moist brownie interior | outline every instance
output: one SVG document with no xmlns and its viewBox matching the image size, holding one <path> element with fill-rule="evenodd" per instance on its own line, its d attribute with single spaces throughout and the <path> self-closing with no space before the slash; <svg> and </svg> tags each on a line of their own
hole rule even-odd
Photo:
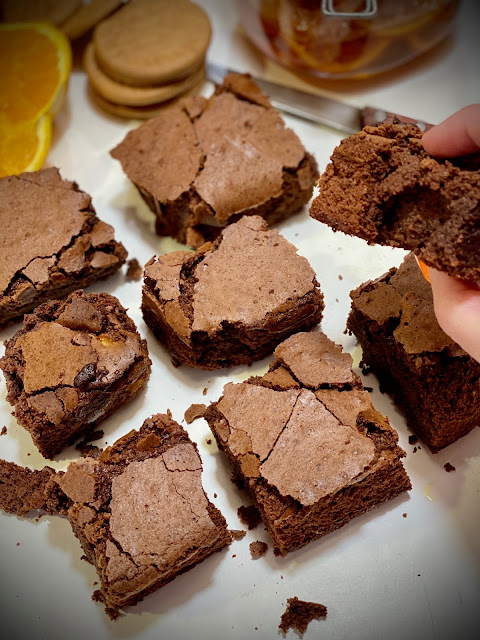
<svg viewBox="0 0 480 640">
<path fill-rule="evenodd" d="M 24 316 L 24 327 L 5 343 L 5 355 L 0 361 L 7 383 L 7 399 L 15 408 L 15 416 L 18 422 L 29 431 L 36 446 L 45 458 L 52 458 L 79 437 L 93 431 L 96 425 L 141 391 L 145 385 L 150 372 L 150 362 L 146 343 L 139 335 L 134 324 L 116 298 L 108 294 L 85 294 L 82 290 L 71 294 L 65 302 L 55 300 L 42 304 L 31 314 Z"/>
<path fill-rule="evenodd" d="M 309 215 L 337 230 L 365 239 L 370 242 L 413 250 L 426 264 L 455 276 L 476 281 L 480 279 L 480 154 L 451 159 L 436 159 L 428 155 L 421 144 L 422 132 L 417 126 L 392 123 L 366 127 L 362 131 L 343 140 L 333 153 L 329 164 L 319 180 L 320 193 L 312 203 Z"/>
<path fill-rule="evenodd" d="M 146 266 L 142 302 L 142 311 L 146 323 L 171 352 L 174 363 L 209 369 L 244 363 L 248 364 L 272 352 L 273 348 L 286 337 L 296 331 L 309 329 L 320 322 L 324 305 L 323 298 L 313 270 L 305 258 L 297 254 L 297 249 L 275 230 L 268 229 L 265 221 L 260 216 L 246 217 L 226 228 L 214 243 L 205 245 L 195 253 L 178 251 L 152 259 Z"/>
<path fill-rule="evenodd" d="M 319 172 L 314 158 L 306 152 L 296 134 L 286 127 L 280 115 L 247 75 L 230 74 L 209 99 L 197 96 L 132 130 L 110 154 L 122 163 L 123 169 L 157 217 L 156 230 L 159 235 L 168 235 L 196 248 L 216 238 L 223 227 L 237 220 L 243 215 L 261 215 L 271 225 L 300 210 L 311 198 Z"/>
<path fill-rule="evenodd" d="M 274 554 L 283 556 L 340 527 L 353 518 L 410 489 L 410 482 L 401 462 L 404 452 L 398 446 L 398 437 L 386 418 L 373 408 L 368 393 L 363 390 L 360 379 L 352 370 L 352 359 L 321 332 L 294 334 L 278 346 L 268 373 L 237 384 L 228 383 L 224 388 L 222 397 L 207 408 L 205 416 L 220 448 L 225 451 L 235 470 L 251 493 L 274 543 Z"/>
<path fill-rule="evenodd" d="M 115 241 L 113 228 L 97 218 L 89 195 L 79 189 L 75 183 L 62 179 L 57 168 L 50 168 L 0 179 L 0 215 L 2 223 L 0 238 L 0 327 L 6 325 L 46 300 L 65 297 L 75 289 L 80 289 L 115 272 L 125 261 L 127 253 L 122 244 Z"/>
<path fill-rule="evenodd" d="M 351 292 L 352 306 L 347 325 L 348 330 L 355 334 L 363 349 L 362 363 L 371 369 L 380 380 L 381 389 L 390 393 L 404 412 L 409 426 L 433 451 L 438 451 L 480 425 L 480 365 L 442 331 L 435 317 L 431 286 L 422 275 L 413 254 L 409 254 L 398 269 L 394 268 L 376 280 L 367 282 Z"/>
</svg>

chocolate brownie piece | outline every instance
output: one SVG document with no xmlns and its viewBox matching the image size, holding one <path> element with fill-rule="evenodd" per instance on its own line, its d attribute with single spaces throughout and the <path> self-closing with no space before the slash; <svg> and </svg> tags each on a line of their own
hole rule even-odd
<svg viewBox="0 0 480 640">
<path fill-rule="evenodd" d="M 400 460 L 405 454 L 397 443 L 399 438 L 386 419 L 373 408 L 368 392 L 363 390 L 360 379 L 352 370 L 352 358 L 320 332 L 296 333 L 278 346 L 268 374 L 236 384 L 228 383 L 223 390 L 223 397 L 209 406 L 205 416 L 220 448 L 225 452 L 252 495 L 274 544 L 274 554 L 283 556 L 344 525 L 351 519 L 372 509 L 410 489 L 411 484 Z"/>
<path fill-rule="evenodd" d="M 209 370 L 243 363 L 248 364 L 272 352 L 273 348 L 286 337 L 296 331 L 310 329 L 321 321 L 324 302 L 314 272 L 305 258 L 297 255 L 297 249 L 275 230 L 269 230 L 265 221 L 259 216 L 248 216 L 229 226 L 213 244 L 208 243 L 196 252 L 177 251 L 150 260 L 145 269 L 142 310 L 145 322 L 172 353 L 173 362 Z"/>
<path fill-rule="evenodd" d="M 57 512 L 66 513 L 75 534 L 80 541 L 87 560 L 95 566 L 100 580 L 100 589 L 94 593 L 93 599 L 104 602 L 108 615 L 116 619 L 122 608 L 133 605 L 180 574 L 231 543 L 232 538 L 222 514 L 209 500 L 204 491 L 201 480 L 202 464 L 197 448 L 182 428 L 167 415 L 158 414 L 146 420 L 140 429 L 131 431 L 95 457 L 84 457 L 70 463 L 66 472 L 55 472 L 47 467 L 38 473 L 0 460 L 0 508 L 23 514 L 31 508 L 49 508 L 55 513 L 52 484 L 56 486 L 58 505 Z M 23 496 L 17 491 L 15 504 L 8 497 L 13 491 L 4 491 L 4 469 L 21 481 L 23 477 L 36 479 L 36 499 L 22 502 Z"/>
<path fill-rule="evenodd" d="M 5 354 L 0 363 L 6 379 L 8 392 L 7 399 L 14 407 L 17 421 L 29 431 L 36 446 L 45 457 L 50 459 L 80 436 L 85 436 L 95 430 L 96 425 L 141 391 L 145 385 L 150 372 L 150 362 L 146 342 L 140 338 L 134 323 L 116 298 L 106 293 L 97 294 L 78 291 L 71 294 L 64 302 L 56 300 L 42 304 L 24 318 L 24 327 L 5 343 Z"/>
<path fill-rule="evenodd" d="M 285 633 L 290 629 L 297 629 L 302 636 L 312 620 L 316 620 L 325 619 L 327 615 L 327 607 L 322 604 L 300 600 L 296 597 L 287 599 L 287 607 L 281 618 L 279 629 Z"/>
<path fill-rule="evenodd" d="M 480 280 L 480 154 L 454 159 L 433 159 L 422 147 L 422 131 L 414 125 L 385 124 L 374 127 L 366 127 L 360 132 L 343 140 L 334 151 L 329 165 L 319 180 L 320 195 L 311 204 L 310 215 L 336 230 L 365 239 L 369 242 L 412 250 L 428 265 L 457 277 Z"/>
<path fill-rule="evenodd" d="M 405 414 L 409 426 L 434 452 L 452 443 L 480 424 L 480 365 L 457 345 L 438 325 L 434 312 L 431 288 L 421 273 L 413 254 L 409 254 L 398 269 L 394 268 L 376 280 L 367 282 L 351 292 L 352 306 L 347 325 L 348 330 L 355 334 L 363 349 L 362 361 L 380 380 L 381 389 L 393 395 L 395 401 Z"/>
<path fill-rule="evenodd" d="M 311 197 L 319 173 L 314 158 L 306 152 L 296 134 L 286 127 L 280 115 L 248 76 L 231 74 L 209 99 L 197 96 L 130 131 L 122 142 L 110 154 L 120 161 L 125 172 L 157 217 L 156 230 L 159 235 L 171 236 L 196 248 L 217 237 L 222 228 L 246 214 L 262 215 L 269 224 L 276 223 L 301 209 Z"/>
<path fill-rule="evenodd" d="M 0 179 L 0 216 L 2 224 L 0 239 L 0 327 L 8 324 L 47 300 L 66 297 L 70 292 L 87 286 L 114 273 L 125 261 L 127 253 L 122 244 L 115 241 L 113 228 L 97 218 L 89 195 L 80 190 L 75 183 L 62 179 L 56 167 Z"/>
</svg>

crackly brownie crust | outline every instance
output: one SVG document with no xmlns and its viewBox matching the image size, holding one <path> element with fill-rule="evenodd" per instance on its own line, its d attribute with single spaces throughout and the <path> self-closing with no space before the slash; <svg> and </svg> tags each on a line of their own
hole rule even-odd
<svg viewBox="0 0 480 640">
<path fill-rule="evenodd" d="M 320 332 L 296 333 L 278 346 L 268 374 L 237 384 L 227 384 L 219 401 L 212 403 L 207 410 L 205 416 L 220 448 L 225 451 L 235 470 L 249 490 L 273 540 L 275 554 L 283 556 L 340 527 L 356 516 L 376 507 L 410 489 L 411 485 L 400 459 L 406 455 L 398 445 L 398 437 L 387 420 L 373 408 L 368 393 L 363 390 L 360 379 L 351 369 L 352 359 Z"/>
<path fill-rule="evenodd" d="M 88 457 L 70 464 L 64 476 L 59 479 L 60 487 L 72 501 L 68 517 L 74 532 L 80 541 L 88 561 L 96 567 L 101 587 L 94 595 L 94 599 L 102 601 L 111 617 L 116 617 L 122 608 L 133 605 L 180 574 L 231 543 L 232 538 L 222 514 L 208 499 L 201 484 L 201 460 L 196 446 L 181 427 L 167 415 L 158 414 L 146 420 L 139 430 L 130 432 L 100 454 L 96 460 Z"/>
<path fill-rule="evenodd" d="M 480 279 L 480 154 L 452 159 L 434 159 L 422 147 L 422 132 L 417 126 L 392 123 L 366 127 L 360 132 L 343 140 L 334 151 L 329 164 L 319 180 L 320 193 L 311 204 L 310 215 L 333 228 L 375 243 L 412 250 L 428 265 L 457 277 L 476 281 Z"/>
<path fill-rule="evenodd" d="M 206 244 L 195 253 L 179 251 L 152 259 L 146 266 L 142 302 L 142 312 L 146 323 L 172 354 L 174 363 L 207 369 L 250 363 L 272 352 L 273 348 L 286 337 L 296 331 L 310 329 L 321 321 L 324 302 L 314 272 L 304 257 L 298 255 L 296 248 L 275 230 L 268 229 L 265 221 L 258 216 L 246 217 L 225 229 L 213 245 Z"/>
<path fill-rule="evenodd" d="M 260 215 L 272 225 L 300 210 L 311 198 L 319 172 L 314 158 L 306 152 L 296 135 L 284 125 L 282 118 L 248 75 L 230 74 L 209 99 L 196 96 L 128 133 L 126 137 L 110 154 L 116 158 L 156 216 L 156 230 L 159 235 L 166 235 L 197 248 L 205 242 L 214 240 L 225 226 L 236 221 L 243 215 Z"/>
<path fill-rule="evenodd" d="M 409 254 L 398 269 L 394 268 L 376 280 L 367 282 L 351 292 L 352 306 L 347 325 L 348 330 L 355 334 L 363 349 L 362 363 L 371 369 L 379 379 L 381 388 L 392 395 L 405 414 L 409 426 L 434 452 L 454 442 L 480 424 L 480 365 L 441 330 L 435 317 L 431 287 L 423 277 L 413 255 Z"/>
<path fill-rule="evenodd" d="M 80 190 L 76 184 L 62 179 L 56 167 L 0 179 L 0 207 L 2 222 L 2 232 L 0 236 L 0 252 L 2 256 L 0 267 L 0 327 L 5 326 L 47 300 L 66 297 L 70 292 L 87 286 L 114 273 L 125 261 L 127 253 L 122 244 L 115 241 L 113 228 L 97 218 L 89 195 Z"/>
<path fill-rule="evenodd" d="M 201 482 L 202 463 L 196 446 L 189 438 L 185 430 L 168 415 L 158 414 L 147 419 L 139 430 L 132 430 L 105 450 L 97 450 L 94 457 L 87 455 L 71 463 L 65 472 L 56 472 L 48 467 L 40 471 L 34 471 L 0 459 L 0 509 L 22 516 L 32 510 L 67 515 L 73 530 L 81 544 L 87 560 L 96 567 L 101 587 L 91 596 L 94 600 L 102 602 L 111 618 L 117 618 L 122 608 L 136 604 L 147 595 L 232 542 L 232 537 L 222 513 L 208 500 Z"/>
<path fill-rule="evenodd" d="M 42 304 L 24 318 L 24 327 L 5 343 L 5 355 L 0 361 L 7 383 L 7 400 L 14 406 L 17 421 L 29 431 L 36 446 L 45 458 L 51 458 L 79 437 L 88 435 L 98 423 L 140 392 L 146 384 L 150 371 L 150 362 L 146 342 L 140 338 L 135 325 L 117 299 L 109 294 L 86 294 L 82 291 L 71 293 L 65 302 L 55 300 Z"/>
</svg>

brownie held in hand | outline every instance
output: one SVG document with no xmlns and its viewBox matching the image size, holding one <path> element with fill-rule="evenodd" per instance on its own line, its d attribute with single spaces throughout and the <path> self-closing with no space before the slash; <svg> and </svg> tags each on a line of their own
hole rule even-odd
<svg viewBox="0 0 480 640">
<path fill-rule="evenodd" d="M 45 458 L 52 458 L 81 435 L 87 435 L 99 423 L 142 390 L 149 376 L 151 365 L 145 341 L 140 338 L 134 323 L 116 298 L 106 293 L 87 295 L 79 291 L 71 294 L 65 302 L 56 300 L 47 302 L 37 307 L 34 313 L 24 316 L 24 327 L 5 343 L 5 354 L 0 363 L 6 379 L 8 392 L 7 399 L 15 408 L 15 416 L 18 422 L 29 431 L 36 446 Z"/>
<path fill-rule="evenodd" d="M 251 494 L 274 544 L 274 554 L 283 556 L 340 527 L 356 516 L 376 507 L 410 489 L 410 482 L 401 461 L 405 454 L 398 444 L 397 434 L 390 426 L 388 420 L 375 410 L 359 378 L 352 370 L 352 358 L 320 332 L 296 333 L 279 345 L 274 352 L 275 358 L 266 374 L 237 384 L 229 383 L 224 387 L 222 398 L 210 405 L 205 414 L 220 449 L 225 451 L 235 471 Z"/>
<path fill-rule="evenodd" d="M 122 163 L 123 169 L 157 217 L 156 230 L 159 235 L 169 235 L 196 248 L 217 237 L 222 228 L 235 221 L 243 214 L 257 214 L 265 218 L 269 224 L 275 223 L 300 210 L 310 199 L 318 174 L 316 162 L 305 150 L 295 133 L 286 127 L 280 115 L 272 106 L 267 98 L 247 75 L 230 74 L 209 99 L 197 96 L 134 129 L 110 154 Z"/>
<path fill-rule="evenodd" d="M 114 240 L 114 228 L 98 219 L 92 206 L 90 196 L 79 189 L 75 183 L 62 179 L 57 169 L 51 168 L 35 172 L 0 178 L 0 216 L 2 224 L 0 239 L 0 327 L 8 324 L 47 300 L 65 297 L 74 290 L 82 288 L 114 273 L 125 261 L 127 253 L 122 245 Z"/>
<path fill-rule="evenodd" d="M 66 514 L 89 562 L 96 568 L 100 581 L 100 589 L 95 592 L 93 598 L 104 603 L 107 613 L 115 619 L 124 607 L 133 605 L 180 574 L 231 543 L 232 538 L 222 514 L 209 500 L 203 489 L 201 478 L 202 464 L 196 446 L 181 427 L 167 415 L 157 414 L 146 420 L 140 429 L 131 431 L 103 451 L 95 449 L 95 456 L 87 456 L 70 463 L 66 472 L 55 472 L 46 466 L 42 471 L 34 471 L 0 460 L 0 508 L 22 515 L 33 509 Z"/>
<path fill-rule="evenodd" d="M 297 254 L 297 249 L 275 230 L 268 229 L 265 221 L 260 216 L 245 216 L 240 221 L 227 227 L 213 244 L 207 243 L 196 252 L 178 251 L 151 259 L 145 269 L 142 305 L 142 311 L 146 323 L 171 352 L 174 364 L 184 364 L 209 370 L 239 364 L 248 364 L 269 354 L 279 342 L 296 331 L 310 329 L 321 321 L 324 302 L 314 272 L 305 258 Z"/>
<path fill-rule="evenodd" d="M 417 126 L 392 123 L 366 127 L 360 132 L 343 140 L 334 151 L 329 164 L 319 180 L 320 193 L 311 206 L 310 215 L 336 230 L 365 239 L 369 242 L 411 250 L 428 265 L 454 276 L 469 280 L 480 281 L 480 154 L 447 160 L 433 158 L 423 149 L 422 132 Z"/>
<path fill-rule="evenodd" d="M 376 280 L 367 282 L 351 292 L 352 306 L 347 327 L 359 340 L 363 351 L 362 362 L 379 378 L 382 390 L 389 392 L 404 412 L 409 426 L 434 452 L 452 443 L 480 424 L 480 365 L 443 332 L 435 317 L 431 287 L 422 275 L 413 254 L 409 254 L 398 269 L 394 268 Z"/>
</svg>

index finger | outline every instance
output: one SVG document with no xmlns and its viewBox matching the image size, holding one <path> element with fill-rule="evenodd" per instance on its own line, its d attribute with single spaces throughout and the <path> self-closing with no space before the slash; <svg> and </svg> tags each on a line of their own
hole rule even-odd
<svg viewBox="0 0 480 640">
<path fill-rule="evenodd" d="M 431 155 L 437 157 L 453 157 L 470 154 L 480 150 L 480 104 L 473 104 L 459 110 L 450 116 L 438 125 L 433 127 L 424 134 L 422 140 L 425 150 Z"/>
</svg>

